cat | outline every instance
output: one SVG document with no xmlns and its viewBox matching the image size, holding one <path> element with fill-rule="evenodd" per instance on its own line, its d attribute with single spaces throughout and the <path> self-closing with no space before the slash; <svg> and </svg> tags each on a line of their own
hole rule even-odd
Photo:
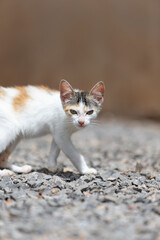
<svg viewBox="0 0 160 240">
<path fill-rule="evenodd" d="M 59 88 L 59 91 L 50 89 L 43 86 L 36 86 L 14 87 L 8 88 L 0 87 L 0 169 L 0 176 L 7 175 L 11 175 L 15 172 L 20 173 L 27 173 L 32 170 L 31 166 L 27 165 L 20 167 L 13 165 L 9 166 L 11 170 L 7 169 L 7 162 L 9 156 L 21 139 L 28 138 L 39 137 L 48 134 L 52 134 L 53 138 L 49 155 L 48 164 L 48 169 L 53 172 L 58 171 L 57 162 L 57 158 L 61 149 L 81 174 L 95 174 L 97 173 L 96 169 L 88 167 L 84 158 L 76 149 L 72 143 L 70 138 L 73 133 L 88 126 L 97 116 L 101 109 L 102 103 L 104 99 L 104 82 L 99 82 L 92 88 L 90 92 L 82 91 L 75 89 L 65 80 L 61 80 Z"/>
</svg>

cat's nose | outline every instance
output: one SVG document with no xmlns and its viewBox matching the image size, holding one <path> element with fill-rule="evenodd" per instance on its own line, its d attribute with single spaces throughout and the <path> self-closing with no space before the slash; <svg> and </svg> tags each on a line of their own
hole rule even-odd
<svg viewBox="0 0 160 240">
<path fill-rule="evenodd" d="M 84 123 L 84 121 L 83 120 L 79 120 L 78 122 L 82 127 Z"/>
</svg>

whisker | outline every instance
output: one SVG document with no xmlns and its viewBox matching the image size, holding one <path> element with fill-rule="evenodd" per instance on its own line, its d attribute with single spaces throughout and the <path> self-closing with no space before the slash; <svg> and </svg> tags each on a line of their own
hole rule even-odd
<svg viewBox="0 0 160 240">
<path fill-rule="evenodd" d="M 92 119 L 94 120 L 90 120 L 93 122 L 100 123 L 100 120 L 98 120 Z"/>
<path fill-rule="evenodd" d="M 100 124 L 94 123 L 90 123 L 90 125 L 99 126 L 100 126 Z"/>
<path fill-rule="evenodd" d="M 100 124 L 95 122 L 91 122 L 91 124 L 100 125 Z"/>
<path fill-rule="evenodd" d="M 96 121 L 92 120 L 91 123 L 95 123 L 100 124 L 100 121 Z"/>
</svg>

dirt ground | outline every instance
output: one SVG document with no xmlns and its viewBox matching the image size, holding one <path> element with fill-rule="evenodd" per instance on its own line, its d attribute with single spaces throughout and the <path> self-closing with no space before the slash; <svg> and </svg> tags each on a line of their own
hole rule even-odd
<svg viewBox="0 0 160 240">
<path fill-rule="evenodd" d="M 26 174 L 16 174 L 11 177 L 4 177 L 0 179 L 0 239 L 5 240 L 15 239 L 16 240 L 30 239 L 55 240 L 121 240 L 160 240 L 160 125 L 151 122 L 129 121 L 113 120 L 102 121 L 98 126 L 93 126 L 78 133 L 73 136 L 73 141 L 77 147 L 86 157 L 89 165 L 97 169 L 98 175 L 80 175 L 74 168 L 62 152 L 58 160 L 62 164 L 64 168 L 63 172 L 53 174 L 46 169 L 51 137 L 47 136 L 43 138 L 25 141 L 20 144 L 12 155 L 10 161 L 18 165 L 29 164 L 33 165 L 33 172 Z"/>
</svg>

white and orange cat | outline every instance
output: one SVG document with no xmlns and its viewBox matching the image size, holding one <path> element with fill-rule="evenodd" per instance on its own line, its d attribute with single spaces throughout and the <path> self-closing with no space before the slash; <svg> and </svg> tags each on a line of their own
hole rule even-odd
<svg viewBox="0 0 160 240">
<path fill-rule="evenodd" d="M 60 91 L 52 90 L 42 86 L 32 86 L 8 88 L 0 87 L 0 169 L 0 176 L 13 174 L 13 172 L 26 173 L 31 171 L 31 166 L 27 165 L 20 167 L 13 165 L 9 167 L 11 170 L 7 169 L 7 161 L 9 156 L 21 139 L 37 137 L 52 133 L 53 138 L 49 158 L 48 169 L 53 172 L 57 171 L 57 158 L 61 149 L 81 174 L 96 174 L 97 171 L 93 168 L 88 167 L 83 156 L 78 152 L 72 143 L 70 138 L 73 133 L 89 125 L 97 116 L 101 108 L 104 97 L 104 82 L 99 82 L 92 88 L 90 92 L 81 91 L 73 88 L 71 86 L 65 79 L 60 82 Z"/>
</svg>

